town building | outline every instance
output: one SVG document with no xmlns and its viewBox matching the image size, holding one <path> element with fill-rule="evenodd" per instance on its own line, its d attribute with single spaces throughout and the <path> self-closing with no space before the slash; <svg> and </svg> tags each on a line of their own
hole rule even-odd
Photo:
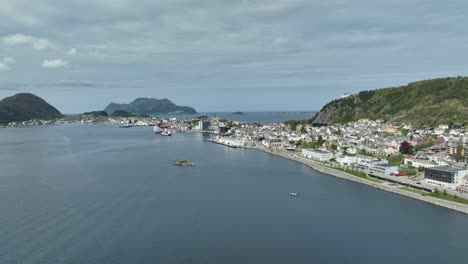
<svg viewBox="0 0 468 264">
<path fill-rule="evenodd" d="M 377 158 L 368 156 L 357 155 L 356 157 L 358 165 L 364 167 L 369 168 L 372 163 L 379 162 L 379 160 Z M 389 163 L 384 161 L 383 163 Z"/>
<path fill-rule="evenodd" d="M 217 142 L 217 143 L 232 147 L 243 147 L 247 145 L 247 143 L 243 140 L 237 138 L 225 137 L 218 136 L 215 138 L 215 142 Z"/>
<path fill-rule="evenodd" d="M 200 130 L 206 130 L 208 129 L 210 125 L 210 121 L 204 120 L 200 120 L 197 125 L 195 129 Z"/>
<path fill-rule="evenodd" d="M 269 140 L 263 140 L 262 143 L 265 147 L 272 149 L 283 149 L 285 145 L 284 141 L 283 141 L 279 139 L 273 139 Z"/>
<path fill-rule="evenodd" d="M 468 176 L 468 169 L 464 169 L 454 168 L 447 166 L 438 166 L 440 167 L 426 168 L 425 171 L 425 181 L 429 184 L 440 187 L 447 188 L 455 189 L 460 186 L 464 183 L 463 178 Z"/>
<path fill-rule="evenodd" d="M 307 158 L 322 161 L 328 161 L 333 158 L 333 154 L 332 153 L 316 149 L 302 149 L 302 155 Z"/>
<path fill-rule="evenodd" d="M 398 170 L 398 166 L 387 164 L 389 163 L 372 163 L 370 167 L 370 172 L 379 174 L 388 175 L 395 174 L 399 172 Z"/>
<path fill-rule="evenodd" d="M 398 131 L 398 127 L 393 125 L 391 125 L 386 128 L 386 132 L 391 133 L 396 133 Z"/>
<path fill-rule="evenodd" d="M 337 162 L 341 164 L 339 165 L 347 165 L 356 164 L 357 162 L 357 157 L 355 156 L 349 156 L 345 155 L 347 156 L 341 157 L 336 159 Z"/>
</svg>

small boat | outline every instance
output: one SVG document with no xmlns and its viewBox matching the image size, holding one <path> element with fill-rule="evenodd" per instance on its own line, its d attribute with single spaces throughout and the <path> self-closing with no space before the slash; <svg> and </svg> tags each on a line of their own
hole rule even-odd
<svg viewBox="0 0 468 264">
<path fill-rule="evenodd" d="M 296 197 L 299 196 L 298 193 L 292 192 L 291 191 L 290 196 Z"/>
<path fill-rule="evenodd" d="M 129 128 L 134 126 L 130 124 L 126 124 L 126 125 L 120 127 L 123 128 Z"/>
<path fill-rule="evenodd" d="M 163 136 L 171 136 L 172 134 L 170 130 L 164 129 L 166 130 L 161 131 L 160 135 L 161 134 Z"/>
<path fill-rule="evenodd" d="M 157 126 L 153 126 L 153 129 L 154 133 L 159 134 L 163 131 Z"/>
</svg>

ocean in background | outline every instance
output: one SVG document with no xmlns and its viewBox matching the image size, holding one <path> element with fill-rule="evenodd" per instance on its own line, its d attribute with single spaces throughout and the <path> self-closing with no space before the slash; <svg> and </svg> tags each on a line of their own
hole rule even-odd
<svg viewBox="0 0 468 264">
<path fill-rule="evenodd" d="M 243 112 L 242 111 L 243 115 L 235 114 L 232 112 L 202 112 L 197 114 L 191 115 L 157 115 L 158 117 L 163 118 L 175 118 L 179 119 L 190 118 L 195 118 L 199 116 L 218 117 L 222 119 L 232 120 L 236 121 L 252 123 L 268 124 L 273 123 L 283 122 L 288 120 L 311 119 L 318 112 L 310 111 L 305 111 L 285 112 L 279 111 L 277 112 Z"/>
<path fill-rule="evenodd" d="M 43 264 L 58 263 L 62 264 L 195 263 L 213 264 L 226 263 L 337 263 L 382 264 L 427 263 L 463 263 L 467 258 L 468 216 L 450 210 L 323 174 L 301 164 L 254 150 L 230 148 L 204 141 L 211 135 L 175 133 L 173 137 L 164 137 L 153 133 L 151 127 L 137 127 L 124 129 L 104 124 L 69 124 L 59 125 L 0 129 L 0 263 Z M 175 159 L 191 159 L 197 164 L 193 167 L 177 167 L 172 164 Z M 298 192 L 300 197 L 290 197 L 289 192 Z"/>
</svg>

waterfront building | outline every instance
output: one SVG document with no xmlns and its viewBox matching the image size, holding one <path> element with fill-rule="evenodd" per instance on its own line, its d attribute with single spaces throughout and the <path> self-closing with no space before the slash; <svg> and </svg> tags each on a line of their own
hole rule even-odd
<svg viewBox="0 0 468 264">
<path fill-rule="evenodd" d="M 332 153 L 316 149 L 302 149 L 302 155 L 307 158 L 322 161 L 328 161 L 333 158 L 333 154 Z"/>
<path fill-rule="evenodd" d="M 228 146 L 235 147 L 243 147 L 247 145 L 245 140 L 242 140 L 237 138 L 225 137 L 218 136 L 215 138 L 215 142 Z"/>
<path fill-rule="evenodd" d="M 208 129 L 210 125 L 210 121 L 204 120 L 200 120 L 197 125 L 195 129 L 200 130 L 208 130 Z"/>
<path fill-rule="evenodd" d="M 347 156 L 341 157 L 336 159 L 337 162 L 341 164 L 339 165 L 346 165 L 344 166 L 348 165 L 355 164 L 357 163 L 357 157 L 355 156 L 349 156 L 345 155 Z"/>
<path fill-rule="evenodd" d="M 455 189 L 463 184 L 464 182 L 463 178 L 468 176 L 468 169 L 454 168 L 447 166 L 438 166 L 440 167 L 426 168 L 425 171 L 425 181 L 429 184 L 440 187 L 447 188 Z"/>
<path fill-rule="evenodd" d="M 437 167 L 443 165 L 447 165 L 448 164 L 444 162 L 443 164 L 440 161 L 439 163 L 435 161 L 427 159 L 419 159 L 412 156 L 406 156 L 404 159 L 404 165 L 412 166 L 418 168 L 420 167 L 425 168 Z"/>
<path fill-rule="evenodd" d="M 389 175 L 398 173 L 398 166 L 387 164 L 389 163 L 372 163 L 370 167 L 371 174 L 372 173 L 376 173 L 385 175 Z"/>
<path fill-rule="evenodd" d="M 468 176 L 464 176 L 466 177 L 463 177 L 461 185 L 460 184 L 457 188 L 456 186 L 456 190 L 462 193 L 468 193 Z"/>
<path fill-rule="evenodd" d="M 284 141 L 279 139 L 271 139 L 269 140 L 263 140 L 262 143 L 265 147 L 272 149 L 283 149 L 285 145 Z"/>
<path fill-rule="evenodd" d="M 379 160 L 377 158 L 368 156 L 358 155 L 356 156 L 357 160 L 357 164 L 360 166 L 366 167 L 370 167 L 370 164 L 374 162 L 378 162 Z"/>
</svg>

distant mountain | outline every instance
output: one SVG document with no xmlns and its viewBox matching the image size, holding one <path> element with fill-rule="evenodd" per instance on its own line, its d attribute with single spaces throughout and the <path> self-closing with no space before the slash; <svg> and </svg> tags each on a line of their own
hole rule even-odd
<svg viewBox="0 0 468 264">
<path fill-rule="evenodd" d="M 7 97 L 0 101 L 0 123 L 5 123 L 19 121 L 25 121 L 33 119 L 39 119 L 48 120 L 56 118 L 62 117 L 62 114 L 55 108 L 49 104 L 41 98 L 35 95 L 28 93 L 20 93 L 10 97 Z"/>
<path fill-rule="evenodd" d="M 321 111 L 317 115 L 314 122 L 321 123 L 343 123 L 351 121 L 355 121 L 361 118 L 381 119 L 392 122 L 402 122 L 409 123 L 415 126 L 424 125 L 452 124 L 457 123 L 468 124 L 468 77 L 457 77 L 455 78 L 442 78 L 411 83 L 405 86 L 367 91 L 363 91 L 350 96 L 332 101 L 324 106 Z"/>
<path fill-rule="evenodd" d="M 174 114 L 172 113 L 181 114 L 195 114 L 197 113 L 195 109 L 191 107 L 185 106 L 178 106 L 167 99 L 142 98 L 138 98 L 129 104 L 123 104 L 111 103 L 104 109 L 108 114 L 112 114 L 115 110 L 121 110 L 141 115 L 158 114 Z"/>
</svg>

